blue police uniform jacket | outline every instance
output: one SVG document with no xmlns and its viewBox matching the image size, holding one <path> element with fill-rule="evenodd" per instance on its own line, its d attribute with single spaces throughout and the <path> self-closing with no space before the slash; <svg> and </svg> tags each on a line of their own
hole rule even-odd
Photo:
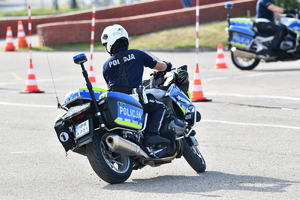
<svg viewBox="0 0 300 200">
<path fill-rule="evenodd" d="M 272 22 L 274 22 L 274 13 L 266 8 L 270 5 L 275 3 L 271 0 L 258 0 L 257 4 L 256 5 L 256 18 L 264 18 L 270 20 Z"/>
<path fill-rule="evenodd" d="M 123 56 L 123 60 L 125 65 L 126 76 L 130 85 L 131 89 L 136 88 L 142 85 L 142 81 L 144 69 L 144 67 L 154 68 L 158 62 L 149 55 L 143 51 L 136 49 L 129 49 L 131 50 L 127 50 Z M 110 90 L 114 90 L 114 88 L 118 88 L 119 87 L 117 79 L 118 79 L 119 68 L 120 66 L 120 61 L 117 57 L 113 55 L 104 63 L 103 68 L 103 76 Z M 119 56 L 123 54 L 123 52 L 118 52 Z"/>
</svg>

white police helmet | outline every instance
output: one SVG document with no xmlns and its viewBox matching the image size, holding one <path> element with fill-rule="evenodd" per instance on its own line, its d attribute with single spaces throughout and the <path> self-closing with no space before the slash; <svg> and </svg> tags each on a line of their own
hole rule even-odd
<svg viewBox="0 0 300 200">
<path fill-rule="evenodd" d="M 105 28 L 101 36 L 101 43 L 105 46 L 108 53 L 112 54 L 114 49 L 118 43 L 122 40 L 127 44 L 127 48 L 129 44 L 128 32 L 127 34 L 127 32 L 121 25 L 115 24 Z"/>
</svg>

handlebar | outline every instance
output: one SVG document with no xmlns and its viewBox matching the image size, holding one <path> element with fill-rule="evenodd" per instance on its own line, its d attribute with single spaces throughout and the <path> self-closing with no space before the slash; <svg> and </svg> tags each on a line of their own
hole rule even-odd
<svg viewBox="0 0 300 200">
<path fill-rule="evenodd" d="M 166 75 L 167 72 L 165 71 L 155 71 L 149 75 L 152 76 L 156 77 L 157 75 L 157 78 L 161 77 L 165 75 Z M 171 68 L 171 71 L 177 69 L 175 68 Z"/>
</svg>

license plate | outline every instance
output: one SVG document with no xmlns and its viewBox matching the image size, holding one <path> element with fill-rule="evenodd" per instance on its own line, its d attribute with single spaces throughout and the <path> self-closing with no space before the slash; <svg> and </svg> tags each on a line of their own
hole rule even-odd
<svg viewBox="0 0 300 200">
<path fill-rule="evenodd" d="M 77 125 L 75 125 L 75 128 L 76 138 L 80 137 L 88 133 L 89 133 L 89 120 L 87 120 Z"/>
</svg>

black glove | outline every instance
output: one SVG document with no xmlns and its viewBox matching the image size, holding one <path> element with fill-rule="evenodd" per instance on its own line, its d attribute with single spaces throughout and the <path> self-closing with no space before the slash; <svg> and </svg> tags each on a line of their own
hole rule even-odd
<svg viewBox="0 0 300 200">
<path fill-rule="evenodd" d="M 165 64 L 166 62 L 167 68 L 164 72 L 170 72 L 172 69 L 172 64 L 171 63 L 167 61 L 163 61 Z"/>
<path fill-rule="evenodd" d="M 297 9 L 293 9 L 287 8 L 288 9 L 284 9 L 284 14 L 297 14 L 298 12 L 298 10 Z"/>
</svg>

